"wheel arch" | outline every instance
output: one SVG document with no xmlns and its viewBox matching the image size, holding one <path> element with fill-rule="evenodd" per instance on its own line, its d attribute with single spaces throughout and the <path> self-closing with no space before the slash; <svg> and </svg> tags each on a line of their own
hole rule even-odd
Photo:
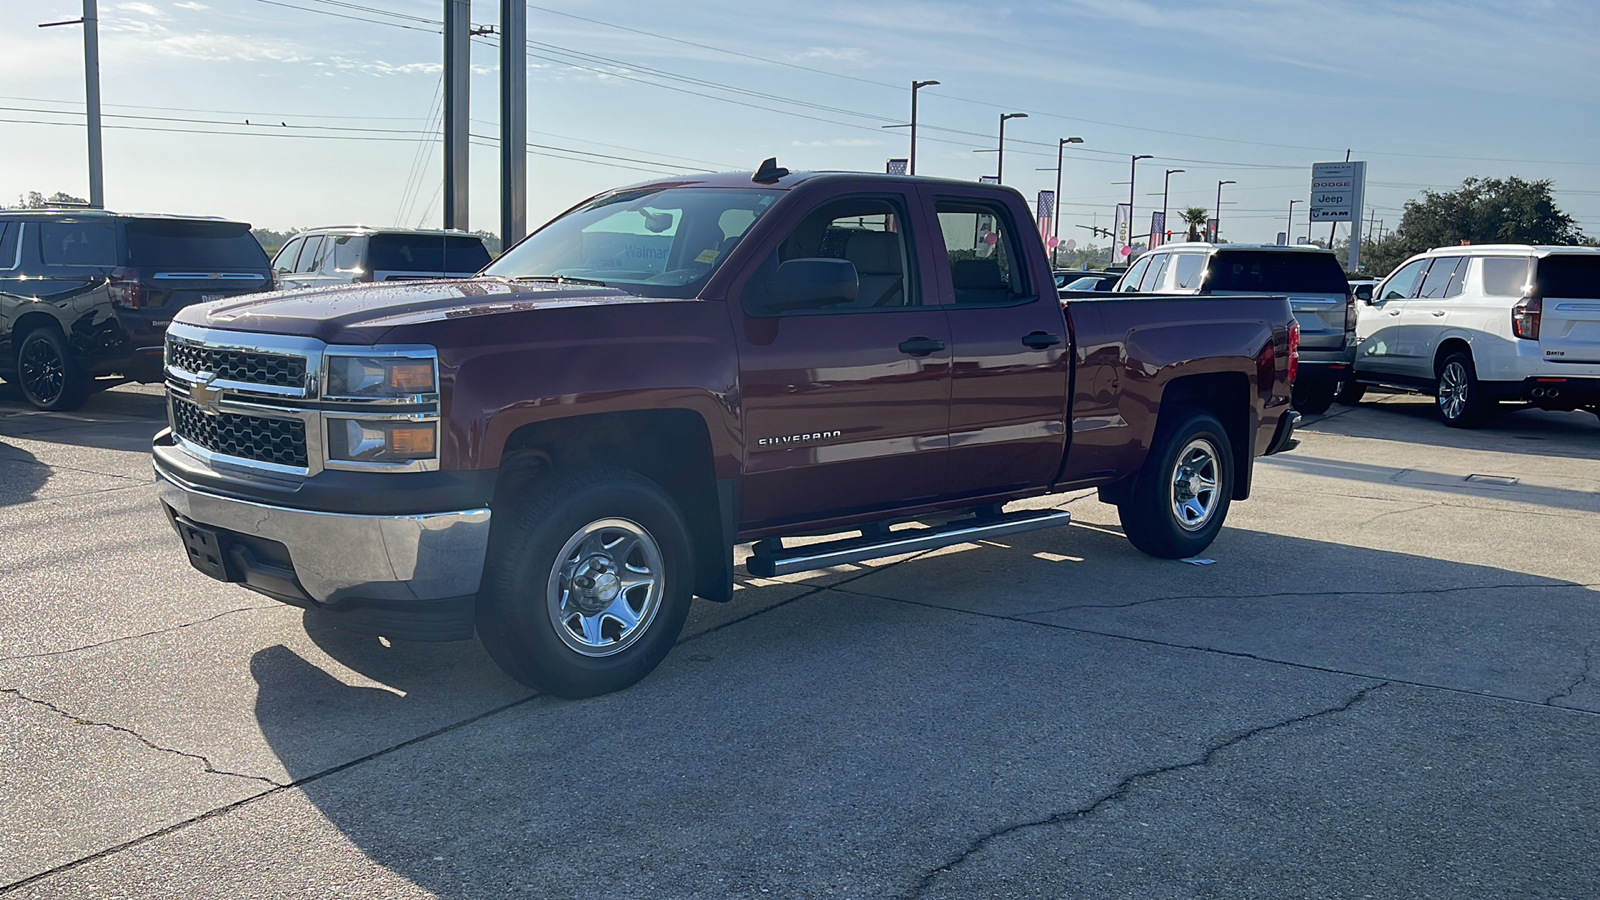
<svg viewBox="0 0 1600 900">
<path fill-rule="evenodd" d="M 1256 413 L 1252 404 L 1252 392 L 1250 377 L 1242 372 L 1217 372 L 1178 377 L 1169 382 L 1163 392 L 1156 426 L 1158 433 L 1164 423 L 1171 422 L 1187 410 L 1199 409 L 1212 414 L 1222 423 L 1228 438 L 1233 459 L 1234 481 L 1230 497 L 1235 500 L 1246 500 L 1250 494 L 1254 460 L 1252 438 L 1255 432 Z"/>
<path fill-rule="evenodd" d="M 1469 360 L 1473 360 L 1472 348 L 1470 342 L 1463 337 L 1453 336 L 1441 341 L 1434 355 L 1432 371 L 1437 375 L 1445 359 L 1457 352 L 1465 353 Z"/>
<path fill-rule="evenodd" d="M 602 413 L 547 420 L 520 426 L 507 437 L 495 490 L 495 502 L 508 500 L 551 471 L 598 464 L 631 470 L 659 485 L 674 500 L 690 527 L 689 538 L 695 561 L 695 594 L 713 601 L 731 600 L 733 536 L 737 528 L 737 497 L 734 480 L 716 478 L 709 428 L 700 414 L 686 408 Z"/>
</svg>

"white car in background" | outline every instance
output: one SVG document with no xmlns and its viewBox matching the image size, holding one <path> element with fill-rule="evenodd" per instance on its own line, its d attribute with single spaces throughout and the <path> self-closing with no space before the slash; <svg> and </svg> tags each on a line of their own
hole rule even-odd
<svg viewBox="0 0 1600 900">
<path fill-rule="evenodd" d="M 481 237 L 460 231 L 337 226 L 308 229 L 298 233 L 276 254 L 272 263 L 275 281 L 283 289 L 322 287 L 340 284 L 472 277 L 492 260 Z"/>
<path fill-rule="evenodd" d="M 1518 245 L 1475 245 L 1437 248 L 1411 258 L 1380 283 L 1371 300 L 1362 302 L 1358 315 L 1353 379 L 1347 383 L 1340 399 L 1355 403 L 1367 385 L 1386 385 L 1433 394 L 1445 423 L 1459 428 L 1479 425 L 1502 402 L 1523 402 L 1546 410 L 1587 410 L 1600 414 L 1600 248 Z"/>
</svg>

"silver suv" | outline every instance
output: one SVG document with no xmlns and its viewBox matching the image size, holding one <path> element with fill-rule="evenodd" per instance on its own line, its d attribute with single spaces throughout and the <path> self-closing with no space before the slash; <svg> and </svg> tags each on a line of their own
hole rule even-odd
<svg viewBox="0 0 1600 900">
<path fill-rule="evenodd" d="M 1299 374 L 1294 386 L 1293 406 L 1308 415 L 1323 413 L 1331 406 L 1340 384 L 1349 377 L 1354 357 L 1357 308 L 1348 280 L 1334 253 L 1318 247 L 1193 242 L 1164 245 L 1139 257 L 1117 283 L 1116 292 L 1225 295 L 1246 294 L 1286 295 L 1301 329 Z"/>
<path fill-rule="evenodd" d="M 353 283 L 472 277 L 492 260 L 481 237 L 454 230 L 382 229 L 360 226 L 310 228 L 293 236 L 276 255 L 272 263 L 275 280 L 282 289 L 304 288 Z"/>
</svg>

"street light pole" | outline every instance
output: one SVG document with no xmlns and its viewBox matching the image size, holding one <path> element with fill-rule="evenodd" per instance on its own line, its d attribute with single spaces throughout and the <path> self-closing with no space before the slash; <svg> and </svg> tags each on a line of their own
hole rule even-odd
<svg viewBox="0 0 1600 900">
<path fill-rule="evenodd" d="M 1176 170 L 1165 170 L 1163 194 L 1162 221 L 1162 228 L 1164 232 L 1170 230 L 1170 226 L 1167 220 L 1168 214 L 1168 194 L 1170 183 L 1170 174 L 1185 173 L 1185 170 L 1178 169 Z M 1165 235 L 1163 233 L 1163 243 L 1165 239 Z"/>
<path fill-rule="evenodd" d="M 1003 160 L 1005 124 L 1008 119 L 1029 117 L 1027 113 L 1006 113 L 999 116 L 999 139 L 997 153 L 997 170 L 996 175 L 997 183 L 1003 183 Z"/>
<path fill-rule="evenodd" d="M 1053 235 L 1059 247 L 1059 228 L 1061 216 L 1061 188 L 1063 161 L 1063 149 L 1068 144 L 1081 144 L 1084 140 L 1080 137 L 1070 137 L 1058 139 L 1058 162 L 1056 170 L 1055 208 L 1053 218 Z M 1052 261 L 1054 264 L 1056 250 L 1052 249 Z"/>
<path fill-rule="evenodd" d="M 1292 232 L 1293 224 L 1293 206 L 1303 201 L 1295 200 L 1289 200 L 1288 217 L 1286 225 L 1285 246 L 1293 246 L 1293 236 Z"/>
<path fill-rule="evenodd" d="M 1220 221 L 1222 186 L 1228 184 L 1236 184 L 1237 182 L 1232 180 L 1218 181 L 1215 213 L 1216 223 L 1216 232 L 1213 236 L 1214 241 L 1220 238 Z"/>
<path fill-rule="evenodd" d="M 911 85 L 910 151 L 908 164 L 909 174 L 916 175 L 916 167 L 917 131 L 918 111 L 918 92 L 921 88 L 941 84 L 936 80 L 914 81 Z"/>
<path fill-rule="evenodd" d="M 1134 214 L 1134 206 L 1136 171 L 1136 165 L 1139 160 L 1153 158 L 1153 155 L 1132 155 L 1130 163 L 1129 204 L 1128 226 L 1129 230 L 1128 239 L 1128 245 L 1131 249 L 1136 226 Z"/>
<path fill-rule="evenodd" d="M 84 29 L 87 134 L 89 173 L 89 205 L 94 208 L 104 208 L 101 110 L 98 47 L 97 0 L 83 0 L 83 13 L 80 19 L 39 24 L 40 28 L 64 25 L 81 24 Z"/>
</svg>

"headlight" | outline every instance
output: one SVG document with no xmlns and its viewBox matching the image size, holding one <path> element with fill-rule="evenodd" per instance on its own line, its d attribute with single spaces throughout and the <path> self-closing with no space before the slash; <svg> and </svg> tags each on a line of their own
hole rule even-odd
<svg viewBox="0 0 1600 900">
<path fill-rule="evenodd" d="M 435 458 L 437 423 L 430 421 L 335 418 L 330 416 L 326 419 L 329 459 L 335 461 L 370 463 L 405 463 Z"/>
<path fill-rule="evenodd" d="M 329 355 L 327 359 L 328 384 L 326 396 L 330 398 L 393 398 L 436 393 L 437 385 L 434 360 L 430 358 L 396 357 L 370 357 Z"/>
</svg>

